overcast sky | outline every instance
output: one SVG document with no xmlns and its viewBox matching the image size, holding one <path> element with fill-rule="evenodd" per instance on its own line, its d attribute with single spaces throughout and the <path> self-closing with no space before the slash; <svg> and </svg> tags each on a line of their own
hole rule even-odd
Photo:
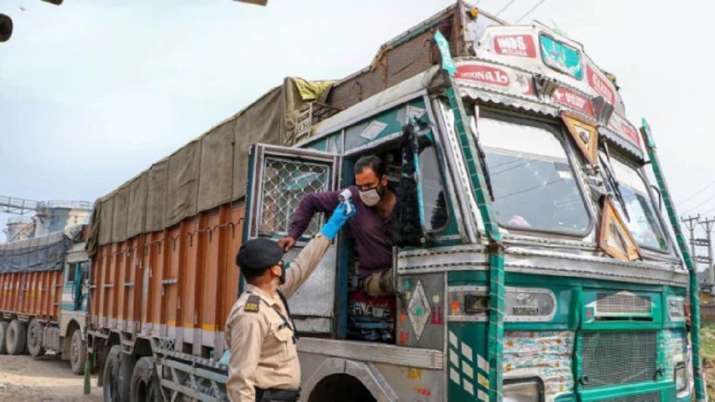
<svg viewBox="0 0 715 402">
<path fill-rule="evenodd" d="M 452 3 L 448 0 L 365 0 L 357 1 L 299 0 L 270 0 L 267 8 L 223 0 L 67 0 L 59 7 L 36 0 L 0 0 L 0 11 L 13 17 L 16 28 L 12 39 L 0 45 L 0 194 L 35 199 L 95 200 L 260 96 L 287 76 L 321 79 L 341 78 L 368 64 L 382 43 Z M 642 116 L 650 121 L 669 183 L 680 212 L 701 212 L 715 215 L 715 141 L 708 124 L 713 115 L 711 98 L 715 88 L 712 77 L 714 28 L 712 21 L 713 6 L 707 1 L 679 1 L 677 12 L 645 0 L 617 1 L 545 0 L 525 21 L 537 19 L 580 41 L 596 64 L 617 76 L 630 120 L 638 125 Z M 514 22 L 541 0 L 515 0 L 500 16 Z M 493 13 L 502 9 L 510 0 L 481 0 L 477 6 Z"/>
</svg>

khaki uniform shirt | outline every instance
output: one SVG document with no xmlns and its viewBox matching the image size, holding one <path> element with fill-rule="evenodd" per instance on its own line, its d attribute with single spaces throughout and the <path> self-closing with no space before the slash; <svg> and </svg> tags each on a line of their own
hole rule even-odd
<svg viewBox="0 0 715 402">
<path fill-rule="evenodd" d="M 247 284 L 245 291 L 234 304 L 227 320 L 225 334 L 231 353 L 227 389 L 230 400 L 234 402 L 255 402 L 255 388 L 272 389 L 299 390 L 301 374 L 296 345 L 293 340 L 294 332 L 285 307 L 278 294 L 271 295 L 256 287 Z M 318 265 L 330 245 L 330 241 L 321 235 L 317 235 L 297 256 L 286 271 L 285 283 L 279 288 L 286 298 L 290 297 L 310 275 Z"/>
</svg>

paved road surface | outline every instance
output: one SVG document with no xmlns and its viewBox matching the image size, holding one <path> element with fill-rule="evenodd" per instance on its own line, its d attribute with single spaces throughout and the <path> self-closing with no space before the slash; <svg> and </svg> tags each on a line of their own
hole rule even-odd
<svg viewBox="0 0 715 402">
<path fill-rule="evenodd" d="M 46 356 L 39 360 L 34 360 L 29 356 L 18 356 L 0 355 L 0 402 L 11 401 L 31 402 L 40 401 L 57 401 L 68 402 L 72 401 L 91 402 L 101 402 L 101 388 L 96 388 L 96 376 L 91 380 L 92 390 L 91 395 L 83 395 L 83 377 L 72 374 L 67 361 L 61 361 L 52 356 Z"/>
</svg>

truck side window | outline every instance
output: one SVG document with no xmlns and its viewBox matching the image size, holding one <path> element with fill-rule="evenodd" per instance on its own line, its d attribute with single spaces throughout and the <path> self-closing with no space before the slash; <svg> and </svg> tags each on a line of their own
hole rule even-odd
<svg viewBox="0 0 715 402">
<path fill-rule="evenodd" d="M 448 222 L 448 216 L 446 204 L 445 193 L 440 174 L 440 170 L 435 149 L 433 145 L 429 144 L 421 149 L 419 157 L 421 170 L 420 177 L 422 187 L 426 229 L 429 231 L 436 231 L 445 227 Z"/>
<path fill-rule="evenodd" d="M 65 280 L 68 283 L 73 283 L 75 279 L 75 272 L 77 268 L 78 264 L 76 263 L 69 263 L 66 275 Z"/>
</svg>

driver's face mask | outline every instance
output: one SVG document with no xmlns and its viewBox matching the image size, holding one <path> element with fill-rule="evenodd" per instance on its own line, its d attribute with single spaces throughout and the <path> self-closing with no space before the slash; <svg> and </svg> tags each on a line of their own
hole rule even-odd
<svg viewBox="0 0 715 402">
<path fill-rule="evenodd" d="M 381 199 L 381 195 L 376 185 L 376 187 L 363 191 L 358 191 L 360 199 L 365 206 L 372 207 L 378 204 Z"/>
</svg>

